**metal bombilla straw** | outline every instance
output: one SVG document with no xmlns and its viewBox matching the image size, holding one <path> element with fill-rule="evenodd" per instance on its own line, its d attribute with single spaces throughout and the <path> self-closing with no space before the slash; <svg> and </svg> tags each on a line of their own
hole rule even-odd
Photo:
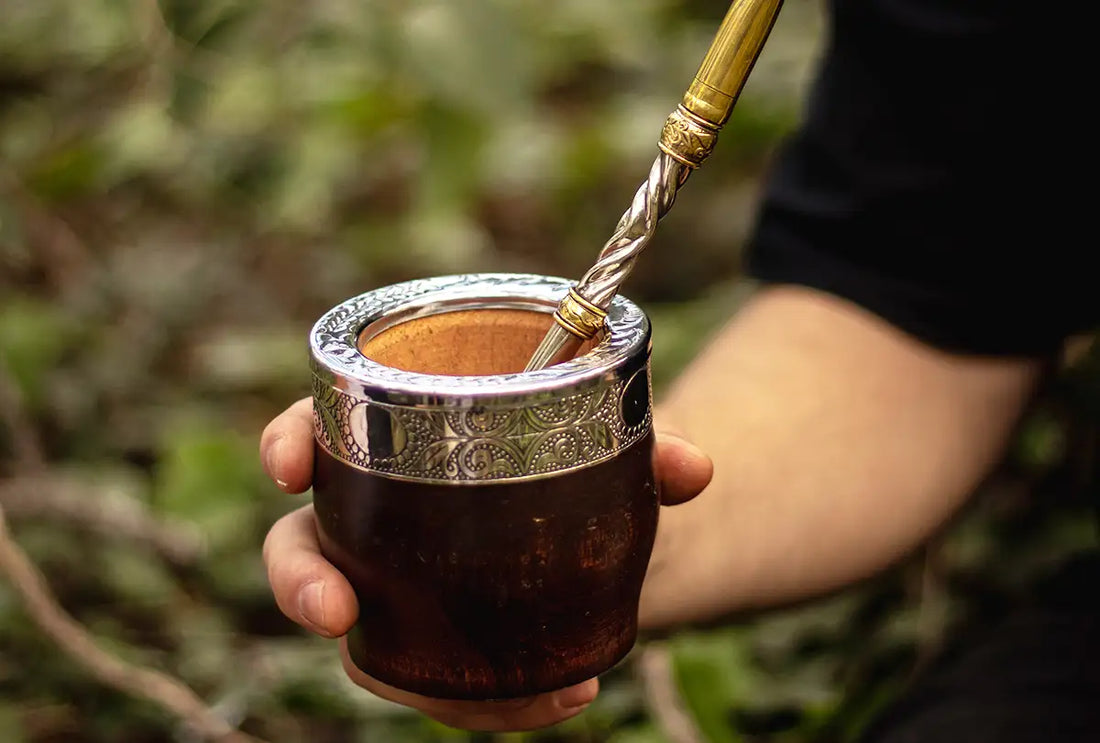
<svg viewBox="0 0 1100 743">
<path fill-rule="evenodd" d="M 603 326 L 608 306 L 656 230 L 657 223 L 673 205 L 678 189 L 684 184 L 693 169 L 701 165 L 714 149 L 719 129 L 725 124 L 780 11 L 783 0 L 735 0 L 722 22 L 713 41 L 681 103 L 665 121 L 658 144 L 660 153 L 626 211 L 594 264 L 561 301 L 554 314 L 554 323 L 529 362 L 525 371 L 538 370 L 573 358 L 583 343 L 596 335 Z"/>
</svg>

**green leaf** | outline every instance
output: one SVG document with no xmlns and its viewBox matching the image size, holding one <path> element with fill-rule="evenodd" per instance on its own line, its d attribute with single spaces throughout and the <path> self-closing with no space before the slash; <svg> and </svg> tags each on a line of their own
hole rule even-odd
<svg viewBox="0 0 1100 743">
<path fill-rule="evenodd" d="M 1052 468 L 1061 462 L 1066 453 L 1067 443 L 1063 423 L 1054 415 L 1048 411 L 1037 410 L 1021 425 L 1016 442 L 1016 456 L 1021 465 L 1038 472 Z"/>
<path fill-rule="evenodd" d="M 606 743 L 668 743 L 668 740 L 660 730 L 651 723 L 621 728 L 613 733 L 608 739 Z"/>
<path fill-rule="evenodd" d="M 686 705 L 710 743 L 739 743 L 740 738 L 730 723 L 730 714 L 734 706 L 751 693 L 749 651 L 748 640 L 744 634 L 734 629 L 724 629 L 712 632 L 685 633 L 673 639 L 670 646 L 675 677 Z"/>
<path fill-rule="evenodd" d="M 93 193 L 100 184 L 106 159 L 102 150 L 98 145 L 86 140 L 79 139 L 62 147 L 47 153 L 31 167 L 26 180 L 30 190 L 45 201 L 60 201 Z"/>
<path fill-rule="evenodd" d="M 119 109 L 111 120 L 104 128 L 100 141 L 104 154 L 104 171 L 113 182 L 136 176 L 160 172 L 168 174 L 185 165 L 187 153 L 187 139 L 172 119 L 167 105 L 156 100 L 141 100 Z"/>
<path fill-rule="evenodd" d="M 21 720 L 21 712 L 20 705 L 6 702 L 1 702 L 0 707 L 0 739 L 8 743 L 24 743 L 27 739 L 24 735 Z"/>
<path fill-rule="evenodd" d="M 147 553 L 137 550 L 126 544 L 117 544 L 102 546 L 101 556 L 105 581 L 126 601 L 141 605 L 166 605 L 176 596 L 177 588 L 171 575 L 160 561 L 149 557 Z"/>
<path fill-rule="evenodd" d="M 163 464 L 157 470 L 155 482 L 155 504 L 164 513 L 191 520 L 198 524 L 213 549 L 234 545 L 252 544 L 259 526 L 257 522 L 263 489 L 266 485 L 258 459 L 256 442 L 217 427 L 208 421 L 169 425 L 164 434 Z"/>
<path fill-rule="evenodd" d="M 0 303 L 0 361 L 15 379 L 31 408 L 38 408 L 54 368 L 65 352 L 75 344 L 80 335 L 74 324 L 66 315 L 63 306 L 52 302 L 16 297 Z"/>
</svg>

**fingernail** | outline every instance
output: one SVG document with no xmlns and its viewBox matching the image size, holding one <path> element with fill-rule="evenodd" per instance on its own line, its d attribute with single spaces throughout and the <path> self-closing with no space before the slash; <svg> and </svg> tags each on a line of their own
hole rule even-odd
<svg viewBox="0 0 1100 743">
<path fill-rule="evenodd" d="M 325 627 L 324 602 L 323 604 L 324 585 L 323 581 L 314 581 L 309 583 L 301 589 L 298 595 L 298 609 L 301 619 L 316 632 L 330 638 L 331 634 Z"/>
<path fill-rule="evenodd" d="M 674 441 L 685 449 L 691 454 L 696 457 L 707 457 L 706 453 L 691 441 L 676 434 L 665 432 L 660 432 L 659 436 L 664 439 Z"/>
<path fill-rule="evenodd" d="M 280 460 L 278 453 L 279 449 L 282 445 L 282 439 L 280 436 L 270 443 L 263 453 L 264 463 L 265 469 L 274 480 L 275 484 L 284 491 L 288 491 L 288 482 L 276 476 L 277 466 Z"/>
<path fill-rule="evenodd" d="M 586 706 L 592 702 L 596 696 L 596 689 L 593 684 L 587 683 L 563 689 L 555 693 L 555 700 L 558 706 L 563 709 L 574 709 L 580 707 Z"/>
<path fill-rule="evenodd" d="M 272 439 L 264 449 L 262 453 L 265 470 L 273 477 L 275 472 L 275 465 L 277 461 L 276 455 L 276 450 L 281 441 L 281 437 Z"/>
</svg>

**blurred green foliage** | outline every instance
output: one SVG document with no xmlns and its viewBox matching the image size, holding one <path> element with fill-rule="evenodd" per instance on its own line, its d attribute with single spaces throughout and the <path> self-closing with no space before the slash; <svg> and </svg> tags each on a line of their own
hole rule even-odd
<svg viewBox="0 0 1100 743">
<path fill-rule="evenodd" d="M 268 525 L 306 499 L 280 495 L 261 473 L 255 452 L 260 430 L 286 404 L 307 393 L 304 335 L 319 313 L 346 297 L 395 280 L 460 271 L 527 271 L 575 277 L 588 266 L 649 167 L 661 123 L 689 80 L 727 5 L 713 0 L 317 0 L 0 0 L 0 370 L 25 408 L 26 425 L 0 426 L 0 477 L 16 481 L 29 439 L 70 487 L 107 509 L 113 498 L 140 503 L 166 523 L 198 528 L 206 550 L 196 559 L 53 517 L 12 518 L 15 534 L 46 574 L 65 606 L 111 650 L 178 675 L 234 723 L 277 742 L 469 741 L 659 743 L 666 740 L 645 701 L 632 659 L 606 676 L 601 698 L 581 717 L 546 732 L 491 736 L 455 732 L 358 691 L 343 678 L 332 644 L 309 638 L 279 615 L 267 589 L 259 552 Z M 1100 374 L 1092 357 L 1063 379 L 1021 435 L 1012 464 L 933 549 L 871 584 L 813 604 L 719 627 L 686 629 L 667 640 L 676 683 L 708 743 L 849 739 L 955 622 L 991 607 L 1046 565 L 1094 538 L 1082 504 L 1047 498 L 1054 484 L 1087 488 L 1078 442 L 1097 420 Z M 742 300 L 736 267 L 768 155 L 796 120 L 820 33 L 818 6 L 805 0 L 790 0 L 714 156 L 686 188 L 625 288 L 655 319 L 655 381 L 665 385 Z M 189 740 L 161 711 L 100 686 L 54 649 L 0 584 L 0 740 L 27 743 Z"/>
</svg>

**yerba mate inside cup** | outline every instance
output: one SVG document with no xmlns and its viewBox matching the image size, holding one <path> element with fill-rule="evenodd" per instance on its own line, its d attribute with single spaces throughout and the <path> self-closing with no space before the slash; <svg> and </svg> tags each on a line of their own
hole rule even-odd
<svg viewBox="0 0 1100 743">
<path fill-rule="evenodd" d="M 652 460 L 649 322 L 641 309 L 619 296 L 609 309 L 606 331 L 570 362 L 531 373 L 521 372 L 552 321 L 552 311 L 571 285 L 566 280 L 530 275 L 476 274 L 414 281 L 385 287 L 348 300 L 323 315 L 311 332 L 316 448 L 313 497 L 324 555 L 351 580 L 359 601 L 359 619 L 348 638 L 350 658 L 364 672 L 395 687 L 438 698 L 495 699 L 525 696 L 574 684 L 608 670 L 626 655 L 636 641 L 639 592 L 653 545 L 659 506 Z"/>
</svg>

